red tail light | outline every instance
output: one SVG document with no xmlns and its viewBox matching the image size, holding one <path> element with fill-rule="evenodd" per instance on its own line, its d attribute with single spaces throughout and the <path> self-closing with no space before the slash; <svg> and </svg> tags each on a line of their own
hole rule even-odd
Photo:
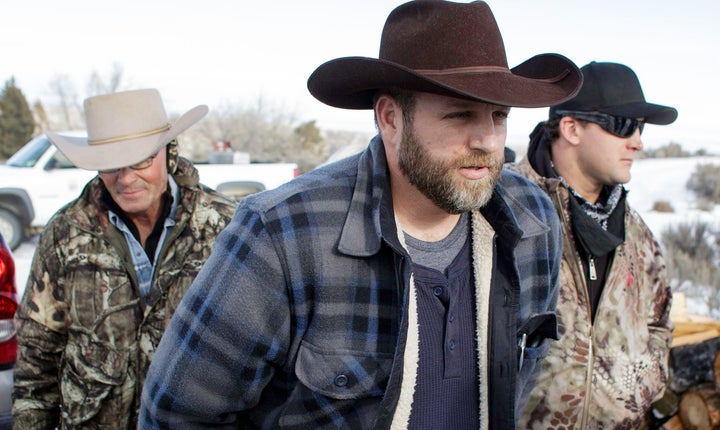
<svg viewBox="0 0 720 430">
<path fill-rule="evenodd" d="M 18 303 L 17 293 L 15 281 L 15 265 L 9 250 L 0 237 L 0 369 L 8 368 L 13 366 L 16 360 L 17 354 L 17 344 L 16 331 L 14 321 L 14 316 L 17 309 Z"/>
</svg>

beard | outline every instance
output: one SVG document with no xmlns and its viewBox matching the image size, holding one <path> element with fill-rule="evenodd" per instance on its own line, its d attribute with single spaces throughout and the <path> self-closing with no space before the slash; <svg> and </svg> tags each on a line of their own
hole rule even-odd
<svg viewBox="0 0 720 430">
<path fill-rule="evenodd" d="M 413 129 L 412 124 L 406 124 L 403 131 L 403 137 L 398 153 L 398 162 L 400 169 L 412 185 L 440 208 L 451 214 L 458 214 L 482 207 L 490 200 L 496 184 L 500 176 L 503 162 L 487 152 L 475 152 L 464 157 L 448 160 L 441 160 L 433 158 L 427 148 L 420 143 Z M 486 166 L 489 170 L 488 175 L 478 180 L 471 180 L 456 176 L 459 169 L 468 166 Z"/>
</svg>

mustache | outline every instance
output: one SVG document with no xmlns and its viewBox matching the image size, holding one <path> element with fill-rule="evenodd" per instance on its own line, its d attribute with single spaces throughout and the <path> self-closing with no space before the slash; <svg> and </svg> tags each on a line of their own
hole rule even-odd
<svg viewBox="0 0 720 430">
<path fill-rule="evenodd" d="M 502 165 L 502 160 L 501 160 L 489 153 L 475 153 L 455 158 L 450 163 L 450 167 L 458 168 L 465 167 L 487 167 L 491 169 L 497 168 L 497 167 Z"/>
<path fill-rule="evenodd" d="M 145 188 L 134 186 L 127 186 L 115 185 L 113 188 L 114 191 L 118 193 L 132 193 L 140 191 L 141 191 Z"/>
</svg>

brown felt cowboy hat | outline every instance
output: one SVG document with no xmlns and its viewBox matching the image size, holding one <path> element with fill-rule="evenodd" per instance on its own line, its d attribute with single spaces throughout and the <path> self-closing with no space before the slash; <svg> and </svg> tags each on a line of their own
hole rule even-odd
<svg viewBox="0 0 720 430">
<path fill-rule="evenodd" d="M 329 61 L 318 67 L 308 79 L 308 88 L 311 94 L 322 102 L 332 106 L 351 109 L 372 109 L 374 95 L 378 90 L 392 88 L 428 92 L 486 102 L 505 106 L 528 107 L 546 107 L 569 99 L 577 93 L 582 83 L 582 74 L 573 62 L 559 54 L 543 54 L 535 56 L 512 69 L 508 67 L 503 41 L 493 14 L 486 2 L 478 1 L 466 4 L 433 0 L 418 0 L 403 4 L 391 12 L 384 26 L 378 59 L 363 57 L 345 57 Z"/>
<path fill-rule="evenodd" d="M 130 166 L 148 158 L 184 131 L 204 117 L 208 111 L 207 105 L 196 106 L 178 118 L 174 123 L 170 123 L 159 93 L 155 88 L 120 92 L 86 98 L 84 103 L 87 137 L 68 136 L 48 131 L 47 136 L 70 161 L 78 167 L 87 170 L 110 170 Z"/>
</svg>

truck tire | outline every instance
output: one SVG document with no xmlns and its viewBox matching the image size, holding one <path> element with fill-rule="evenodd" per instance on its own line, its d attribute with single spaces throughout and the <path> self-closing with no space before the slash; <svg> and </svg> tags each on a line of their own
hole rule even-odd
<svg viewBox="0 0 720 430">
<path fill-rule="evenodd" d="M 12 212 L 4 208 L 0 208 L 0 231 L 11 250 L 15 250 L 25 239 L 25 235 L 23 226 L 19 218 Z"/>
</svg>

